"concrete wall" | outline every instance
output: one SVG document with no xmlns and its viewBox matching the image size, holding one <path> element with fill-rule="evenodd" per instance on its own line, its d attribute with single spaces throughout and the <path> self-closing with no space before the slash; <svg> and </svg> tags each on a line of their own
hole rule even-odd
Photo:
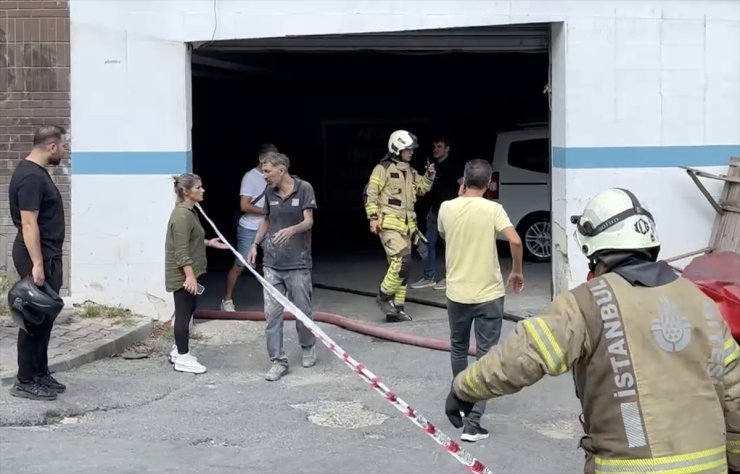
<svg viewBox="0 0 740 474">
<path fill-rule="evenodd" d="M 542 22 L 553 23 L 552 101 L 554 160 L 553 183 L 554 255 L 553 273 L 556 293 L 585 279 L 586 261 L 575 246 L 568 217 L 579 212 L 591 196 L 608 186 L 628 186 L 655 212 L 665 257 L 703 246 L 709 238 L 713 211 L 677 165 L 688 165 L 720 170 L 732 154 L 740 154 L 740 6 L 732 1 L 516 1 L 254 1 L 72 0 L 72 115 L 75 128 L 73 163 L 73 294 L 127 304 L 137 309 L 169 316 L 169 297 L 162 288 L 163 226 L 173 203 L 168 175 L 190 169 L 188 55 L 184 42 L 289 35 L 343 33 Z"/>
<path fill-rule="evenodd" d="M 584 281 L 586 262 L 579 251 L 568 216 L 578 213 L 593 195 L 606 187 L 628 187 L 650 208 L 657 220 L 658 234 L 663 246 L 662 257 L 669 257 L 700 248 L 708 243 L 715 212 L 679 166 L 694 166 L 717 172 L 725 170 L 731 155 L 740 153 L 740 58 L 740 3 L 709 1 L 694 4 L 683 2 L 636 2 L 608 2 L 616 5 L 591 19 L 573 19 L 566 22 L 565 67 L 561 70 L 557 65 L 554 89 L 565 89 L 555 107 L 561 115 L 553 118 L 555 175 L 565 175 L 563 188 L 555 187 L 554 271 L 556 291 Z M 719 196 L 722 183 L 706 179 L 710 191 Z"/>
<path fill-rule="evenodd" d="M 73 233 L 72 240 L 72 292 L 75 299 L 120 304 L 140 312 L 164 317 L 171 315 L 171 297 L 164 291 L 163 256 L 166 224 L 173 206 L 172 176 L 191 169 L 190 148 L 190 61 L 185 43 L 159 39 L 72 21 L 72 120 L 79 133 L 75 135 L 72 166 L 74 198 L 72 202 Z"/>
<path fill-rule="evenodd" d="M 11 256 L 12 243 L 18 233 L 11 220 L 8 207 L 8 184 L 17 164 L 31 151 L 33 134 L 38 126 L 53 124 L 68 127 L 70 122 L 70 92 L 69 7 L 66 1 L 4 1 L 0 3 L 0 275 L 16 275 Z M 63 197 L 67 223 L 67 234 L 64 246 L 63 261 L 65 273 L 62 294 L 67 295 L 69 290 L 70 218 L 70 186 L 69 163 L 65 161 L 59 166 L 50 170 L 53 179 L 59 188 Z"/>
</svg>

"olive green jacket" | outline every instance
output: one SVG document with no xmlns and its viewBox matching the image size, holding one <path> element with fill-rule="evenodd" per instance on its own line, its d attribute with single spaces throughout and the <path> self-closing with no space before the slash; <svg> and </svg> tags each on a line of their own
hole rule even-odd
<svg viewBox="0 0 740 474">
<path fill-rule="evenodd" d="M 165 283 L 167 292 L 173 292 L 182 288 L 185 281 L 185 274 L 182 267 L 191 265 L 196 278 L 205 273 L 207 264 L 205 246 L 205 232 L 194 209 L 190 209 L 185 205 L 180 203 L 173 209 L 168 223 L 165 244 Z"/>
</svg>

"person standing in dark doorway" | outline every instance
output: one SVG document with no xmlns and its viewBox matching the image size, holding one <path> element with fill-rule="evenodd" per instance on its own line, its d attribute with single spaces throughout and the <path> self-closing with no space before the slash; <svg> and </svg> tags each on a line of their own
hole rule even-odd
<svg viewBox="0 0 740 474">
<path fill-rule="evenodd" d="M 259 227 L 265 215 L 265 195 L 267 186 L 264 174 L 262 170 L 262 165 L 267 154 L 278 152 L 277 146 L 270 144 L 263 144 L 258 151 L 258 161 L 255 167 L 245 173 L 242 179 L 240 189 L 240 209 L 242 213 L 237 226 L 237 242 L 236 251 L 246 259 Z M 232 267 L 227 275 L 225 291 L 221 304 L 221 311 L 235 312 L 236 310 L 233 299 L 233 293 L 239 277 L 243 273 L 244 269 L 240 259 L 236 258 Z"/>
<path fill-rule="evenodd" d="M 433 140 L 432 155 L 435 161 L 436 174 L 435 183 L 430 192 L 430 208 L 426 218 L 426 236 L 428 253 L 424 261 L 423 277 L 409 286 L 413 289 L 418 289 L 432 287 L 436 290 L 444 290 L 446 286 L 446 281 L 444 276 L 435 282 L 436 268 L 436 248 L 439 235 L 438 230 L 438 215 L 440 206 L 442 202 L 456 198 L 458 194 L 458 190 L 463 181 L 464 165 L 458 162 L 454 156 L 450 156 L 450 140 L 441 136 Z"/>
<path fill-rule="evenodd" d="M 65 235 L 65 218 L 61 194 L 47 171 L 47 167 L 59 165 L 68 152 L 65 129 L 59 126 L 51 125 L 39 128 L 34 134 L 33 147 L 29 155 L 17 165 L 9 184 L 9 205 L 12 222 L 18 230 L 12 249 L 12 259 L 17 272 L 22 278 L 30 275 L 37 286 L 43 286 L 45 282 L 58 294 L 63 282 L 62 247 Z M 48 369 L 48 348 L 54 319 L 47 319 L 31 333 L 20 329 L 17 342 L 18 356 L 18 368 L 17 379 L 9 391 L 12 396 L 36 400 L 55 400 L 58 394 L 66 391 L 66 386 L 55 379 Z"/>
</svg>

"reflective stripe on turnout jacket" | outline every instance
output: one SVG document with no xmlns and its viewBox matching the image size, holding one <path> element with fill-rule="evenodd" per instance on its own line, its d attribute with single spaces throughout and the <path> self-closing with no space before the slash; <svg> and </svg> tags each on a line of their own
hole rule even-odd
<svg viewBox="0 0 740 474">
<path fill-rule="evenodd" d="M 433 182 L 425 175 L 421 175 L 408 163 L 389 158 L 381 161 L 373 170 L 366 188 L 364 197 L 365 209 L 368 218 L 377 217 L 380 221 L 381 227 L 385 230 L 393 230 L 406 234 L 414 233 L 417 228 L 414 207 L 418 196 L 422 196 L 430 191 Z"/>
<path fill-rule="evenodd" d="M 586 472 L 615 473 L 640 472 L 687 473 L 724 473 L 729 468 L 740 469 L 740 351 L 716 305 L 691 282 L 682 278 L 668 284 L 652 288 L 634 287 L 617 274 L 609 273 L 561 295 L 541 315 L 518 323 L 512 335 L 455 378 L 454 386 L 458 397 L 473 402 L 515 392 L 534 383 L 546 374 L 555 376 L 572 370 L 583 413 L 583 426 L 586 433 L 581 445 L 587 452 Z"/>
</svg>

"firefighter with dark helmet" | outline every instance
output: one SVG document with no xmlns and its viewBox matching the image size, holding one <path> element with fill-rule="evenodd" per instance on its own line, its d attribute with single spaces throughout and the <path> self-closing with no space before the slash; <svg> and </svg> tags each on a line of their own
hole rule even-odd
<svg viewBox="0 0 740 474">
<path fill-rule="evenodd" d="M 405 130 L 396 130 L 390 136 L 388 143 L 388 154 L 374 167 L 365 190 L 364 197 L 365 209 L 371 232 L 379 236 L 387 257 L 389 265 L 385 276 L 380 286 L 377 301 L 388 322 L 410 321 L 411 317 L 404 310 L 408 282 L 412 245 L 421 237 L 417 227 L 416 215 L 414 209 L 417 197 L 428 193 L 432 186 L 435 174 L 434 166 L 429 164 L 425 175 L 420 175 L 410 164 L 414 149 L 418 148 L 418 142 L 413 134 Z"/>
<path fill-rule="evenodd" d="M 557 376 L 572 370 L 576 393 L 583 410 L 581 420 L 585 435 L 580 444 L 586 454 L 585 472 L 621 473 L 630 472 L 722 473 L 740 471 L 740 350 L 716 304 L 689 280 L 678 276 L 667 263 L 657 261 L 660 247 L 652 215 L 629 190 L 611 188 L 593 197 L 581 215 L 570 218 L 576 228 L 575 237 L 595 277 L 560 296 L 541 314 L 518 323 L 511 335 L 455 378 L 444 409 L 452 424 L 459 428 L 475 402 L 515 393 L 548 375 Z"/>
</svg>

